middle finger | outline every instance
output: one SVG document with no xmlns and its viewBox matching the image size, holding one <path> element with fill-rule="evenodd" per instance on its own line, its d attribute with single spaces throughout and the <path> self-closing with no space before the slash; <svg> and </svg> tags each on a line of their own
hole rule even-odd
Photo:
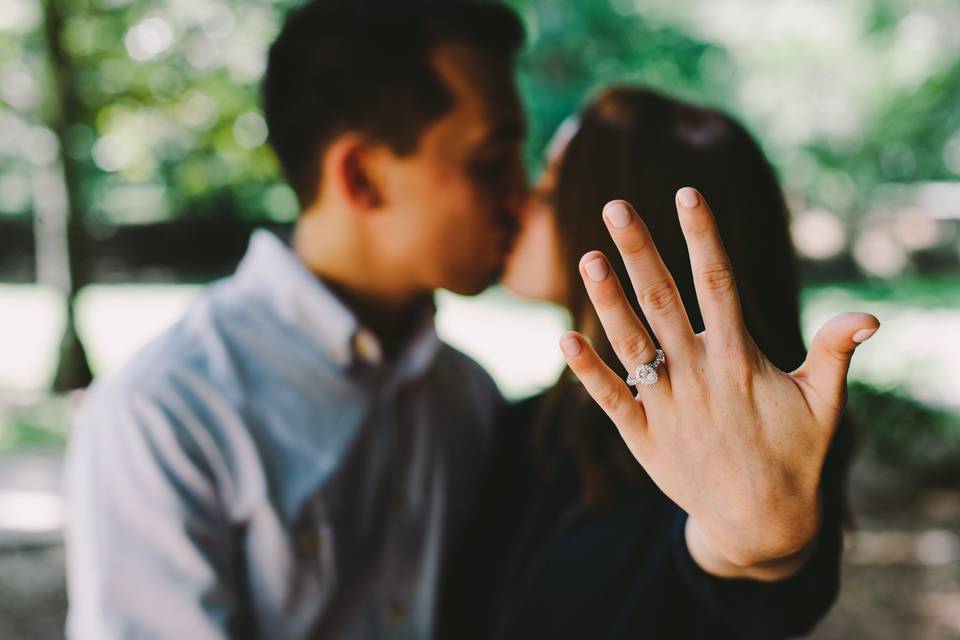
<svg viewBox="0 0 960 640">
<path fill-rule="evenodd" d="M 603 218 L 622 257 L 642 311 L 664 350 L 675 357 L 691 353 L 694 343 L 694 334 L 675 283 L 658 252 L 647 227 L 629 204 L 622 200 L 614 200 L 604 207 Z"/>
</svg>

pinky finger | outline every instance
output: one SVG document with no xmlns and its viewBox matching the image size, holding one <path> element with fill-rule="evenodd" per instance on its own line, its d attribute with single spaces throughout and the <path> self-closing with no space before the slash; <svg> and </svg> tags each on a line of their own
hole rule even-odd
<svg viewBox="0 0 960 640">
<path fill-rule="evenodd" d="M 646 415 L 641 401 L 634 396 L 621 378 L 616 375 L 603 361 L 581 335 L 575 332 L 568 332 L 561 337 L 560 346 L 567 363 L 584 386 L 588 393 L 614 423 L 622 434 L 629 432 L 646 431 Z"/>
</svg>

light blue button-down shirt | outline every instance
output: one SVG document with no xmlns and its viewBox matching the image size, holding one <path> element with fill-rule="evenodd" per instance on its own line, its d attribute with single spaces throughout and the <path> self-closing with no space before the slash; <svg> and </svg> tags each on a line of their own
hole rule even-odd
<svg viewBox="0 0 960 640">
<path fill-rule="evenodd" d="M 71 438 L 67 458 L 69 610 L 67 632 L 74 639 L 150 638 L 203 639 L 254 635 L 263 638 L 428 638 L 434 622 L 443 555 L 470 507 L 492 438 L 493 418 L 501 399 L 491 379 L 472 361 L 437 339 L 431 315 L 396 360 L 384 362 L 377 341 L 279 239 L 264 230 L 255 234 L 235 275 L 204 290 L 179 323 L 135 357 L 123 371 L 97 382 L 88 393 Z"/>
</svg>

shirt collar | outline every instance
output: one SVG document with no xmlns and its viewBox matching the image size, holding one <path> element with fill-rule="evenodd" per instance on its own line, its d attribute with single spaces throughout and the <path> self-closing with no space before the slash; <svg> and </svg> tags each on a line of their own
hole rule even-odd
<svg viewBox="0 0 960 640">
<path fill-rule="evenodd" d="M 319 346 L 334 365 L 343 370 L 360 362 L 371 367 L 383 366 L 382 346 L 374 334 L 359 323 L 354 313 L 314 274 L 302 262 L 284 242 L 273 233 L 261 229 L 253 233 L 246 253 L 237 268 L 236 275 L 240 285 L 264 292 L 271 303 L 271 311 L 296 328 Z M 432 307 L 424 312 L 419 326 L 396 360 L 396 375 L 405 379 L 422 374 L 432 362 L 440 344 L 434 325 L 434 311 Z"/>
</svg>

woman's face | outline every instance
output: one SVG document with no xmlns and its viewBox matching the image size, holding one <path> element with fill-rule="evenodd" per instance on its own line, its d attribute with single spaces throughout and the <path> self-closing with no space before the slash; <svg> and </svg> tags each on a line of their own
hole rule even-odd
<svg viewBox="0 0 960 640">
<path fill-rule="evenodd" d="M 554 206 L 554 198 L 557 169 L 562 149 L 551 150 L 545 169 L 531 191 L 521 216 L 521 229 L 512 252 L 507 261 L 501 284 L 513 293 L 524 298 L 561 304 L 565 302 L 566 283 L 560 260 L 560 249 Z"/>
</svg>

